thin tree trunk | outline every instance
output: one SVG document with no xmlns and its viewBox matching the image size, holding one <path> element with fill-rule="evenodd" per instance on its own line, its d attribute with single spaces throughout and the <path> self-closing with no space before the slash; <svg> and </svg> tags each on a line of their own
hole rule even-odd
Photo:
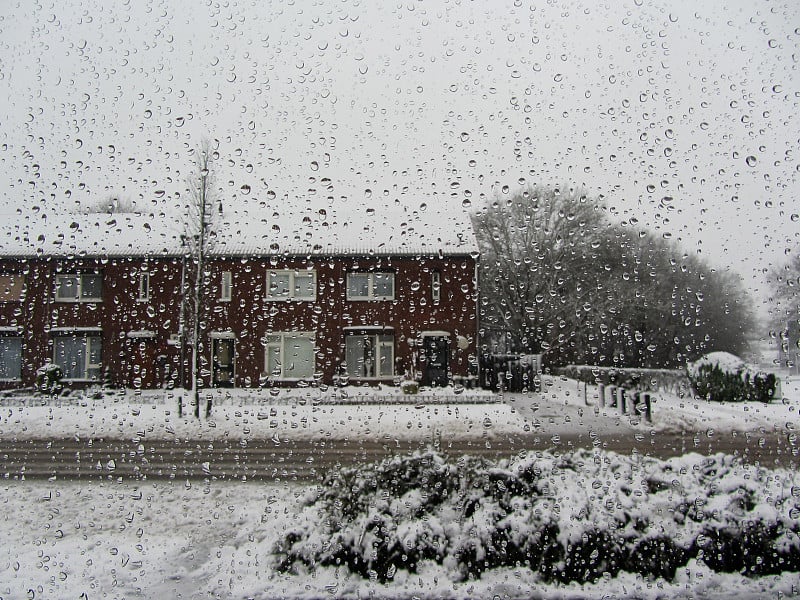
<svg viewBox="0 0 800 600">
<path fill-rule="evenodd" d="M 197 259 L 194 292 L 194 319 L 193 328 L 191 373 L 192 377 L 192 395 L 194 404 L 195 416 L 200 418 L 200 390 L 199 381 L 200 375 L 199 371 L 200 359 L 199 355 L 201 347 L 200 338 L 200 326 L 202 307 L 202 295 L 206 226 L 206 180 L 207 156 L 204 156 L 202 165 L 200 195 L 200 218 L 197 245 Z"/>
</svg>

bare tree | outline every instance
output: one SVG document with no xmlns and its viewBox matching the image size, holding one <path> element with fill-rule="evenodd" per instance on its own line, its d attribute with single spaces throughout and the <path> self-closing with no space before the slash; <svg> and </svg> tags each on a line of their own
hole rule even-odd
<svg viewBox="0 0 800 600">
<path fill-rule="evenodd" d="M 137 213 L 138 211 L 136 204 L 133 200 L 127 197 L 123 197 L 116 194 L 109 194 L 108 196 L 89 205 L 82 208 L 78 211 L 84 214 L 99 214 L 106 213 L 110 214 Z"/>
<path fill-rule="evenodd" d="M 188 191 L 188 199 L 185 225 L 184 240 L 191 273 L 186 273 L 182 307 L 183 319 L 182 327 L 184 342 L 184 346 L 188 345 L 191 352 L 190 361 L 191 393 L 195 416 L 200 417 L 200 387 L 202 383 L 201 373 L 208 366 L 203 364 L 205 353 L 203 322 L 206 260 L 215 240 L 214 229 L 216 222 L 214 208 L 215 193 L 214 162 L 219 157 L 210 140 L 204 139 L 201 144 L 194 152 L 194 168 L 187 179 Z"/>
<path fill-rule="evenodd" d="M 655 367 L 679 366 L 710 350 L 725 350 L 738 354 L 744 351 L 755 322 L 751 306 L 740 276 L 715 270 L 697 257 L 683 252 L 674 242 L 611 221 L 599 200 L 588 198 L 581 190 L 535 187 L 495 200 L 489 207 L 473 216 L 474 226 L 481 250 L 481 327 L 492 352 L 545 353 L 550 364 L 573 362 L 600 365 Z"/>
<path fill-rule="evenodd" d="M 586 324 L 588 317 L 610 301 L 609 293 L 597 269 L 586 269 L 587 265 L 604 259 L 600 242 L 607 221 L 602 205 L 578 189 L 530 187 L 509 196 L 496 199 L 488 208 L 474 215 L 473 222 L 481 250 L 481 279 L 483 322 L 486 337 L 501 349 L 534 353 L 544 352 L 571 345 L 579 328 Z"/>
</svg>

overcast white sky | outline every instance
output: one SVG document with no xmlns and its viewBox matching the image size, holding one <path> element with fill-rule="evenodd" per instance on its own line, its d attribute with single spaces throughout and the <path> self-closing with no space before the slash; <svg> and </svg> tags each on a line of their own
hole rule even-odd
<svg viewBox="0 0 800 600">
<path fill-rule="evenodd" d="M 219 141 L 220 167 L 217 179 L 226 203 L 279 210 L 283 202 L 316 202 L 378 209 L 384 204 L 478 206 L 483 200 L 523 182 L 580 185 L 603 197 L 621 219 L 680 238 L 689 252 L 700 252 L 721 268 L 733 268 L 748 277 L 776 263 L 800 243 L 798 84 L 800 5 L 795 1 L 651 1 L 403 1 L 231 2 L 59 0 L 55 2 L 4 2 L 0 7 L 0 81 L 5 91 L 0 109 L 0 212 L 59 210 L 117 193 L 157 210 L 174 211 L 182 204 L 191 150 L 205 134 Z"/>
</svg>

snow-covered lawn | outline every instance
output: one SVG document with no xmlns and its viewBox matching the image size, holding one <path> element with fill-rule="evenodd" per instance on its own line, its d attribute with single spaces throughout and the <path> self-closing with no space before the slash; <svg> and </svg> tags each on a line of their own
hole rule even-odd
<svg viewBox="0 0 800 600">
<path fill-rule="evenodd" d="M 623 572 L 587 584 L 545 582 L 526 566 L 503 567 L 484 572 L 479 579 L 461 580 L 451 566 L 431 562 L 420 564 L 416 574 L 399 568 L 386 583 L 352 574 L 342 567 L 322 567 L 294 574 L 277 572 L 273 548 L 291 529 L 323 515 L 299 513 L 312 488 L 302 486 L 243 483 L 161 481 L 151 482 L 55 482 L 41 481 L 5 481 L 0 496 L 0 598 L 258 598 L 307 598 L 338 597 L 425 598 L 534 597 L 573 598 L 717 598 L 796 597 L 800 592 L 800 579 L 795 572 L 749 579 L 737 573 L 717 573 L 694 557 L 670 581 Z M 667 534 L 680 541 L 700 526 L 691 515 L 703 510 L 713 522 L 724 522 L 749 509 L 749 514 L 796 521 L 800 494 L 796 474 L 722 462 L 724 472 L 709 472 L 707 458 L 693 455 L 670 461 L 674 481 L 658 492 L 639 489 L 638 478 L 660 463 L 651 460 L 646 464 L 609 453 L 597 453 L 598 461 L 589 460 L 585 473 L 560 468 L 552 455 L 540 455 L 542 485 L 550 486 L 550 494 L 532 499 L 544 507 L 551 505 L 551 513 L 532 512 L 539 519 L 551 517 L 576 530 L 619 512 L 647 510 L 655 528 L 663 517 Z M 574 513 L 596 496 L 601 517 L 580 516 Z M 759 501 L 754 508 L 741 509 L 741 490 Z M 678 506 L 690 515 L 685 528 L 676 524 Z M 616 497 L 629 486 L 632 495 Z"/>
<path fill-rule="evenodd" d="M 756 431 L 771 431 L 796 432 L 800 418 L 800 376 L 784 376 L 781 381 L 781 396 L 768 404 L 757 402 L 721 403 L 695 399 L 689 393 L 683 397 L 673 393 L 653 393 L 653 422 L 649 423 L 640 417 L 631 418 L 621 415 L 616 408 L 599 406 L 599 396 L 597 387 L 573 380 L 555 377 L 545 378 L 541 394 L 506 394 L 503 399 L 534 426 L 548 432 L 561 433 L 594 431 L 598 433 L 609 433 L 635 429 L 662 432 L 694 431 L 699 432 Z"/>
<path fill-rule="evenodd" d="M 782 398 L 771 403 L 713 403 L 666 393 L 653 395 L 653 422 L 620 414 L 616 408 L 598 406 L 597 388 L 564 378 L 546 377 L 541 393 L 491 395 L 487 392 L 466 390 L 456 394 L 449 390 L 403 397 L 404 403 L 394 403 L 396 390 L 386 388 L 376 391 L 363 388 L 323 392 L 310 388 L 277 392 L 244 390 L 214 391 L 211 418 L 194 419 L 191 406 L 184 405 L 184 415 L 178 417 L 178 391 L 130 393 L 97 399 L 68 397 L 51 402 L 29 397 L 21 406 L 17 400 L 0 405 L 0 437 L 18 439 L 66 437 L 120 439 L 140 438 L 245 439 L 271 438 L 309 440 L 324 438 L 421 439 L 493 438 L 535 432 L 551 435 L 594 432 L 599 434 L 640 432 L 761 430 L 793 433 L 800 416 L 800 377 L 783 378 Z"/>
</svg>

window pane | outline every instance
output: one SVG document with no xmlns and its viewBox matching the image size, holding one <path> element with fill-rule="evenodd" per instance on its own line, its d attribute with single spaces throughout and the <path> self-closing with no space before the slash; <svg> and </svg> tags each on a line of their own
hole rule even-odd
<svg viewBox="0 0 800 600">
<path fill-rule="evenodd" d="M 0 301 L 18 301 L 22 299 L 22 293 L 24 285 L 25 277 L 24 275 L 16 274 L 5 274 L 0 276 Z"/>
<path fill-rule="evenodd" d="M 21 361 L 22 339 L 14 337 L 0 337 L 0 379 L 19 379 L 21 375 Z"/>
<path fill-rule="evenodd" d="M 312 273 L 299 273 L 294 275 L 294 297 L 301 298 L 311 298 L 315 297 L 315 292 L 314 277 Z"/>
<path fill-rule="evenodd" d="M 78 295 L 78 276 L 73 276 L 63 275 L 57 277 L 57 298 L 62 299 L 77 299 Z"/>
<path fill-rule="evenodd" d="M 221 272 L 221 283 L 220 298 L 223 300 L 231 300 L 232 282 L 232 275 L 231 271 Z"/>
<path fill-rule="evenodd" d="M 284 343 L 284 377 L 299 378 L 308 378 L 314 375 L 314 354 L 313 343 L 311 339 L 307 337 L 295 336 L 286 336 Z"/>
<path fill-rule="evenodd" d="M 287 273 L 270 273 L 269 278 L 269 284 L 268 297 L 278 298 L 287 297 L 289 296 L 290 284 L 290 275 Z"/>
<path fill-rule="evenodd" d="M 347 277 L 347 296 L 350 298 L 366 298 L 369 294 L 369 274 L 353 273 L 349 273 Z"/>
<path fill-rule="evenodd" d="M 374 273 L 374 296 L 380 298 L 394 298 L 394 273 Z"/>
<path fill-rule="evenodd" d="M 55 362 L 63 371 L 65 379 L 81 379 L 85 377 L 85 338 L 79 337 L 58 337 L 54 339 L 55 355 Z"/>
<path fill-rule="evenodd" d="M 267 345 L 266 353 L 267 353 L 266 361 L 267 375 L 270 377 L 281 377 L 280 347 L 276 344 Z"/>
<path fill-rule="evenodd" d="M 394 340 L 393 336 L 379 336 L 379 361 L 379 375 L 382 377 L 391 377 L 394 373 L 393 367 L 394 361 Z"/>
<path fill-rule="evenodd" d="M 139 274 L 139 300 L 149 300 L 149 273 L 143 273 L 145 272 Z"/>
<path fill-rule="evenodd" d="M 89 352 L 90 355 L 89 360 L 90 364 L 95 365 L 101 365 L 101 337 L 92 337 L 88 339 L 90 351 Z"/>
<path fill-rule="evenodd" d="M 83 275 L 81 278 L 81 297 L 85 299 L 97 299 L 101 298 L 102 292 L 102 276 L 98 275 Z"/>
<path fill-rule="evenodd" d="M 355 377 L 364 377 L 366 374 L 366 336 L 360 336 L 352 335 L 346 337 L 345 343 L 346 345 L 346 363 L 348 375 Z"/>
</svg>

